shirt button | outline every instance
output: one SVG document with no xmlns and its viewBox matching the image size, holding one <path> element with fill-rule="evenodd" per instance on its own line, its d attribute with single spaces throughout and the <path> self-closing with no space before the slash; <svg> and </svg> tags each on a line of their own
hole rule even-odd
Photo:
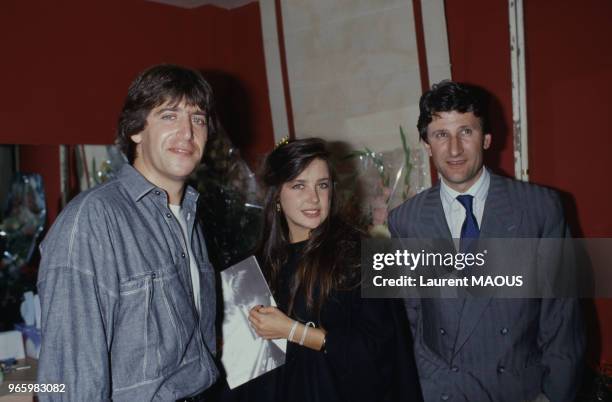
<svg viewBox="0 0 612 402">
<path fill-rule="evenodd" d="M 155 195 L 159 195 L 162 193 L 158 190 L 155 190 L 154 193 Z"/>
<path fill-rule="evenodd" d="M 502 335 L 506 335 L 509 331 L 508 328 L 504 328 L 506 327 L 502 328 L 500 332 Z"/>
<path fill-rule="evenodd" d="M 154 272 L 151 274 L 151 278 L 154 279 L 156 278 L 156 274 Z"/>
<path fill-rule="evenodd" d="M 505 368 L 504 366 L 500 366 L 497 368 L 497 372 L 500 374 L 504 373 L 505 372 Z"/>
<path fill-rule="evenodd" d="M 171 218 L 172 214 L 171 216 L 171 213 L 166 213 L 166 217 L 169 218 Z"/>
<path fill-rule="evenodd" d="M 184 258 L 186 257 L 185 253 L 181 253 L 181 257 Z"/>
<path fill-rule="evenodd" d="M 441 394 L 441 400 L 447 401 L 449 399 L 449 395 L 445 394 Z"/>
<path fill-rule="evenodd" d="M 446 333 L 447 332 L 443 329 L 445 328 L 440 328 L 440 333 L 441 335 L 445 335 Z"/>
<path fill-rule="evenodd" d="M 460 369 L 456 366 L 452 366 L 451 370 L 454 372 L 458 372 L 459 370 Z"/>
</svg>

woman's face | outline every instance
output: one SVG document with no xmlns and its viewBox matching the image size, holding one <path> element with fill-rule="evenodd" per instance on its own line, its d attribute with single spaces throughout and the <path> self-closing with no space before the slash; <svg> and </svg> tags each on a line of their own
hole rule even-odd
<svg viewBox="0 0 612 402">
<path fill-rule="evenodd" d="M 318 227 L 329 215 L 331 196 L 331 179 L 327 162 L 320 159 L 314 159 L 294 180 L 284 183 L 281 188 L 280 197 L 280 204 L 288 225 L 291 243 L 295 243 L 308 239 L 310 231 Z"/>
</svg>

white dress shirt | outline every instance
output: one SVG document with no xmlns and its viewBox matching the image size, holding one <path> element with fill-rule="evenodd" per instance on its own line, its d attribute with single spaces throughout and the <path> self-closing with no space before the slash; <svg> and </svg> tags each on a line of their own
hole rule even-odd
<svg viewBox="0 0 612 402">
<path fill-rule="evenodd" d="M 483 171 L 479 178 L 466 192 L 462 193 L 456 191 L 447 185 L 443 178 L 441 181 L 440 195 L 447 223 L 453 239 L 459 239 L 461 234 L 461 229 L 466 216 L 466 211 L 462 204 L 455 197 L 465 194 L 473 196 L 473 211 L 480 229 L 486 200 L 490 184 L 490 175 L 486 168 L 482 167 Z"/>
</svg>

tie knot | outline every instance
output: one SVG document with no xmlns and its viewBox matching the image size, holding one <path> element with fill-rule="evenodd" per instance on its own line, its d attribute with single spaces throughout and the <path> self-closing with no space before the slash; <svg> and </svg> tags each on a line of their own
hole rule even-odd
<svg viewBox="0 0 612 402">
<path fill-rule="evenodd" d="M 475 198 L 471 195 L 460 195 L 455 198 L 459 201 L 469 214 L 472 213 L 473 205 L 473 198 Z"/>
</svg>

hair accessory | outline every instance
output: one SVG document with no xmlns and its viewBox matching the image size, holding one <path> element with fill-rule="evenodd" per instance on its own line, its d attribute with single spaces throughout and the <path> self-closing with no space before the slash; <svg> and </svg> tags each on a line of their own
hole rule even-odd
<svg viewBox="0 0 612 402">
<path fill-rule="evenodd" d="M 297 319 L 293 324 L 290 330 L 290 331 L 289 335 L 287 339 L 291 342 L 293 342 L 293 337 L 295 333 L 298 323 Z"/>
<path fill-rule="evenodd" d="M 281 207 L 280 202 L 276 202 L 276 208 L 277 212 L 281 212 Z"/>
<path fill-rule="evenodd" d="M 307 322 L 305 325 L 304 332 L 303 330 L 302 336 L 299 343 L 300 346 L 303 346 L 306 336 L 307 332 L 310 327 L 315 327 L 315 324 L 312 322 Z"/>
<path fill-rule="evenodd" d="M 289 141 L 289 136 L 285 136 L 276 144 L 274 149 L 276 149 L 288 143 Z"/>
</svg>

